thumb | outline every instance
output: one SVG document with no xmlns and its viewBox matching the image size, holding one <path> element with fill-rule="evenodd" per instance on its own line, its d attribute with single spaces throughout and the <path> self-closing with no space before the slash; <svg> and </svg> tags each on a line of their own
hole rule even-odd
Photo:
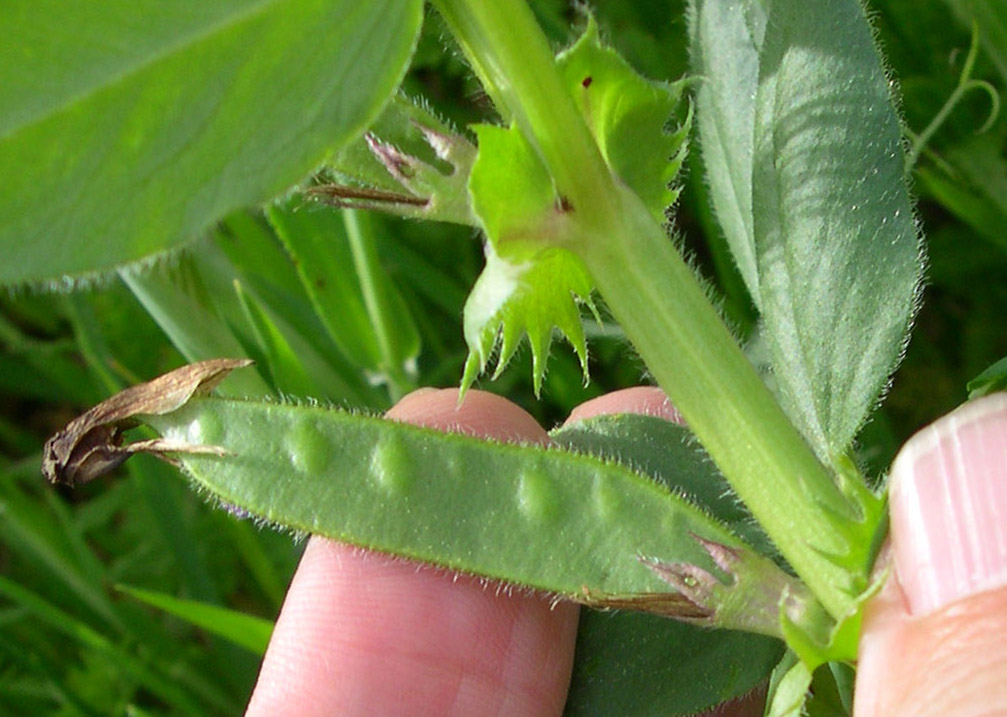
<svg viewBox="0 0 1007 717">
<path fill-rule="evenodd" d="M 861 641 L 854 713 L 859 717 L 887 715 L 985 715 L 997 713 L 1007 705 L 1007 601 L 1007 394 L 997 394 L 967 404 L 913 436 L 897 457 L 891 471 L 891 544 L 887 557 L 892 574 L 879 595 L 867 607 Z"/>
</svg>

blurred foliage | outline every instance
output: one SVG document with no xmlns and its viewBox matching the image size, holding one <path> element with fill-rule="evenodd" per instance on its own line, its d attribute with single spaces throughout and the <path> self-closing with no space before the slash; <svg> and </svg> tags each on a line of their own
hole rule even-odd
<svg viewBox="0 0 1007 717">
<path fill-rule="evenodd" d="M 119 480 L 98 481 L 71 494 L 44 486 L 38 471 L 42 441 L 77 413 L 117 389 L 229 346 L 260 359 L 260 373 L 241 387 L 246 392 L 312 393 L 321 400 L 371 411 L 384 410 L 401 390 L 420 385 L 456 386 L 467 354 L 461 330 L 462 305 L 483 263 L 481 241 L 467 228 L 376 218 L 369 224 L 373 251 L 355 257 L 334 280 L 364 292 L 362 279 L 395 289 L 419 337 L 420 353 L 393 380 L 346 351 L 320 319 L 296 266 L 264 215 L 244 211 L 224 221 L 217 232 L 145 273 L 125 272 L 84 293 L 0 296 L 0 714 L 120 714 L 131 706 L 152 714 L 234 714 L 240 711 L 255 679 L 257 656 L 113 591 L 119 583 L 273 619 L 300 551 L 296 543 L 202 504 L 171 468 L 145 457 L 128 463 Z M 920 226 L 928 238 L 928 284 L 912 340 L 884 405 L 860 437 L 861 456 L 875 475 L 882 472 L 910 433 L 967 399 L 967 382 L 1007 354 L 1007 115 L 1000 115 L 986 134 L 976 135 L 991 110 L 989 96 L 971 91 L 933 136 L 913 172 Z M 929 124 L 954 89 L 969 48 L 971 18 L 979 16 L 980 50 L 973 77 L 989 81 L 1001 94 L 1007 85 L 1007 46 L 997 34 L 998 0 L 918 3 L 914 0 L 875 0 L 869 4 L 893 81 L 901 88 L 903 120 L 916 134 Z M 587 387 L 570 347 L 555 344 L 539 402 L 533 397 L 529 351 L 522 350 L 499 380 L 478 386 L 507 395 L 552 428 L 579 402 L 606 391 L 647 381 L 646 373 L 609 320 L 601 326 L 587 322 L 592 382 Z M 683 2 L 597 0 L 592 5 L 605 38 L 646 76 L 675 80 L 687 72 Z M 426 97 L 436 111 L 460 128 L 492 116 L 492 109 L 455 51 L 442 51 L 448 35 L 436 15 L 430 12 L 405 90 Z M 722 294 L 724 312 L 744 337 L 753 313 L 708 209 L 699 154 L 694 148 L 676 229 L 698 268 Z M 557 49 L 572 41 L 585 18 L 569 1 L 541 0 L 532 4 Z M 381 320 L 361 301 L 362 321 Z M 300 212 L 328 211 L 308 204 Z"/>
</svg>

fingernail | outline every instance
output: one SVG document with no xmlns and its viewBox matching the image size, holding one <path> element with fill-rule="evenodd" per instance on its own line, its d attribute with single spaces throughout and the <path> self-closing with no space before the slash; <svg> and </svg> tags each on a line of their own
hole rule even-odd
<svg viewBox="0 0 1007 717">
<path fill-rule="evenodd" d="M 972 401 L 914 435 L 902 449 L 891 468 L 891 497 L 892 546 L 896 573 L 913 615 L 925 615 L 961 598 L 1007 584 L 1007 394 L 1000 393 Z"/>
</svg>

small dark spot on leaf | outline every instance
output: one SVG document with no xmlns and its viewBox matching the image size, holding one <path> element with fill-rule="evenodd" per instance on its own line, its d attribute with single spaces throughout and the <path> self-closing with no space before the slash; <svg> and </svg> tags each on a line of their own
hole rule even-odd
<svg viewBox="0 0 1007 717">
<path fill-rule="evenodd" d="M 564 213 L 568 213 L 573 211 L 574 207 L 568 198 L 560 194 L 559 201 L 559 210 Z"/>
<path fill-rule="evenodd" d="M 589 87 L 592 83 L 593 79 L 591 76 L 586 76 L 582 81 L 582 85 L 585 89 Z"/>
<path fill-rule="evenodd" d="M 324 277 L 317 277 L 314 281 L 316 288 L 323 291 L 326 287 L 326 281 Z"/>
</svg>

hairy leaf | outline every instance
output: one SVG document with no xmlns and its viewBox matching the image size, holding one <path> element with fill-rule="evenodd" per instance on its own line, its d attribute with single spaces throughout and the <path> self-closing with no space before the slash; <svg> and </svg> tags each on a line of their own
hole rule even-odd
<svg viewBox="0 0 1007 717">
<path fill-rule="evenodd" d="M 688 120 L 673 132 L 667 130 L 679 105 L 683 88 L 682 82 L 672 84 L 650 81 L 637 74 L 620 55 L 600 42 L 597 25 L 592 17 L 585 32 L 573 46 L 558 57 L 558 62 L 568 86 L 610 169 L 642 199 L 657 221 L 663 222 L 667 211 L 677 198 L 679 190 L 671 186 L 685 158 L 686 139 L 692 122 Z"/>
<path fill-rule="evenodd" d="M 696 102 L 714 204 L 739 268 L 761 313 L 774 379 L 786 411 L 821 458 L 829 462 L 846 450 L 875 403 L 900 357 L 916 305 L 921 266 L 921 250 L 903 174 L 901 134 L 888 83 L 862 7 L 856 0 L 812 4 L 789 0 L 771 3 L 766 16 L 763 4 L 696 0 L 693 6 L 694 63 L 704 79 Z"/>
<path fill-rule="evenodd" d="M 814 4 L 789 0 L 772 3 L 762 55 L 755 127 L 754 213 L 763 316 L 772 353 L 773 370 L 786 408 L 821 458 L 830 461 L 846 449 L 876 401 L 901 354 L 916 304 L 921 268 L 921 248 L 905 183 L 901 132 L 886 78 L 863 9 L 857 0 Z"/>
<path fill-rule="evenodd" d="M 496 373 L 500 374 L 524 335 L 528 336 L 533 358 L 533 379 L 537 393 L 544 375 L 554 327 L 564 333 L 574 346 L 586 376 L 587 368 L 586 345 L 577 301 L 585 302 L 594 310 L 590 301 L 591 283 L 579 258 L 553 243 L 572 230 L 545 168 L 518 128 L 476 127 L 480 150 L 470 178 L 474 212 L 478 215 L 489 240 L 486 246 L 486 265 L 465 305 L 465 336 L 470 350 L 462 385 L 466 389 L 486 367 L 495 346 L 501 344 Z"/>
<path fill-rule="evenodd" d="M 258 0 L 232 0 L 194 5 L 183 1 L 62 4 L 19 0 L 1 5 L 0 20 L 8 38 L 0 51 L 0 248 L 4 255 L 0 283 L 36 282 L 103 271 L 179 246 L 237 207 L 264 202 L 301 179 L 331 151 L 367 128 L 402 77 L 418 31 L 422 6 L 418 0 L 388 0 L 367 3 Z"/>
<path fill-rule="evenodd" d="M 572 680 L 565 713 L 569 717 L 604 715 L 631 715 L 635 717 L 679 715 L 692 715 L 747 693 L 765 680 L 783 653 L 782 642 L 771 638 L 734 631 L 706 629 L 650 615 L 630 612 L 608 613 L 586 610 L 581 612 Z"/>
<path fill-rule="evenodd" d="M 691 0 L 689 13 L 693 70 L 699 80 L 696 93 L 697 119 L 701 148 L 710 188 L 710 194 L 720 225 L 732 254 L 756 307 L 761 306 L 752 209 L 753 140 L 756 95 L 759 77 L 759 56 L 765 31 L 766 11 L 761 0 Z"/>
</svg>

